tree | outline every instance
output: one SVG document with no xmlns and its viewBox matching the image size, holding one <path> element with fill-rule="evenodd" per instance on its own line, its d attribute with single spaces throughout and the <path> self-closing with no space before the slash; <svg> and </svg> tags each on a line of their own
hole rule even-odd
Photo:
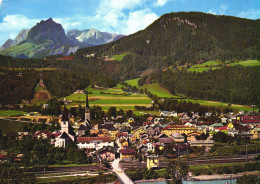
<svg viewBox="0 0 260 184">
<path fill-rule="evenodd" d="M 168 184 L 182 184 L 182 180 L 186 179 L 186 178 L 188 171 L 188 166 L 185 162 L 179 161 L 174 161 L 170 162 L 166 169 L 166 175 L 172 180 L 168 180 L 167 183 Z"/>
<path fill-rule="evenodd" d="M 85 150 L 83 149 L 77 149 L 75 153 L 75 162 L 78 164 L 84 164 L 87 162 L 86 153 L 85 155 Z"/>
<path fill-rule="evenodd" d="M 259 184 L 260 182 L 260 178 L 259 176 L 249 175 L 243 175 L 242 177 L 238 178 L 236 183 L 239 184 L 250 184 L 248 183 L 253 184 Z"/>
<path fill-rule="evenodd" d="M 36 178 L 34 174 L 32 173 L 25 172 L 25 170 L 14 165 L 6 164 L 2 164 L 1 162 L 0 167 L 0 183 L 12 183 L 31 184 L 36 183 Z"/>
<path fill-rule="evenodd" d="M 108 110 L 107 116 L 108 115 L 110 117 L 116 117 L 117 116 L 117 112 L 116 107 L 110 107 Z"/>
</svg>

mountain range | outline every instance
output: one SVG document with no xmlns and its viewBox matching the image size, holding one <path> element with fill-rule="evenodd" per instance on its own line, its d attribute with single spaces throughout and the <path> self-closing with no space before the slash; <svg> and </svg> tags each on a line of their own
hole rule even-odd
<svg viewBox="0 0 260 184">
<path fill-rule="evenodd" d="M 66 35 L 62 25 L 57 23 L 50 18 L 47 20 L 43 20 L 30 29 L 25 29 L 20 32 L 17 36 L 15 40 L 8 39 L 0 48 L 0 54 L 7 55 L 14 57 L 23 58 L 43 58 L 50 55 L 59 55 L 57 54 L 66 55 L 76 52 L 77 49 L 84 47 L 94 46 L 111 42 L 123 37 L 125 35 L 120 35 L 115 33 L 113 34 L 105 32 L 101 32 L 97 30 L 93 29 L 87 29 L 82 31 L 78 30 L 68 30 Z"/>
</svg>

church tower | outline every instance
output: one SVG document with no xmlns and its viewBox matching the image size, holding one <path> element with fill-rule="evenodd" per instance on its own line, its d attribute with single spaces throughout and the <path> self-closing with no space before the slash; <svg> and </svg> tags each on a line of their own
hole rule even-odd
<svg viewBox="0 0 260 184">
<path fill-rule="evenodd" d="M 64 108 L 62 115 L 61 126 L 61 133 L 66 132 L 68 135 L 69 133 L 69 112 L 67 108 L 66 107 L 65 105 Z"/>
<path fill-rule="evenodd" d="M 90 127 L 91 126 L 90 123 L 90 111 L 88 97 L 88 93 L 86 90 L 86 99 L 85 114 L 85 124 L 89 126 Z"/>
</svg>

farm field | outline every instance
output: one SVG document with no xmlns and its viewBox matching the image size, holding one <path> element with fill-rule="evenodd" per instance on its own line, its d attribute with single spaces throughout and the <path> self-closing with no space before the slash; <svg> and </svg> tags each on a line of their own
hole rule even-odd
<svg viewBox="0 0 260 184">
<path fill-rule="evenodd" d="M 146 96 L 147 95 L 139 94 L 133 94 L 127 93 L 122 91 L 120 84 L 113 88 L 104 89 L 106 88 L 94 88 L 88 87 L 86 90 L 90 93 L 89 96 L 89 102 L 90 106 L 101 106 L 103 110 L 107 111 L 111 106 L 116 107 L 119 111 L 119 109 L 128 110 L 135 110 L 135 105 L 142 106 L 150 106 L 151 104 L 151 99 Z M 81 105 L 85 105 L 85 98 L 86 98 L 85 94 L 78 93 L 74 93 L 66 97 L 68 101 L 75 101 L 72 103 L 67 105 L 68 107 Z"/>
<path fill-rule="evenodd" d="M 28 114 L 26 112 L 14 110 L 0 110 L 0 117 L 3 117 L 14 116 Z"/>
</svg>

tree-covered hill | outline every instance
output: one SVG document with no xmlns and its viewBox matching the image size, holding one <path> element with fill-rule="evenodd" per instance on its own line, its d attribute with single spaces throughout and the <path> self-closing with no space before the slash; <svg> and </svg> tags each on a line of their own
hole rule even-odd
<svg viewBox="0 0 260 184">
<path fill-rule="evenodd" d="M 183 94 L 189 97 L 193 98 L 197 98 L 215 101 L 219 101 L 237 104 L 241 104 L 254 105 L 260 106 L 260 66 L 254 66 L 246 67 L 237 65 L 233 67 L 224 67 L 220 69 L 216 70 L 212 70 L 200 72 L 189 72 L 186 70 L 170 70 L 163 72 L 158 72 L 152 75 L 152 79 L 157 81 L 164 87 L 174 94 Z M 141 83 L 147 79 L 143 78 L 140 82 Z"/>
<path fill-rule="evenodd" d="M 255 59 L 260 59 L 260 21 L 228 16 L 220 16 L 196 12 L 181 12 L 177 13 L 170 13 L 162 16 L 152 24 L 145 29 L 136 33 L 111 43 L 95 47 L 80 49 L 75 53 L 79 58 L 83 58 L 85 54 L 89 54 L 94 53 L 98 56 L 116 53 L 128 52 L 142 56 L 158 57 L 163 58 L 164 63 L 177 64 L 193 63 L 194 65 L 198 61 L 204 60 L 205 61 L 217 59 L 223 60 L 242 59 L 242 60 L 250 58 Z M 150 64 L 146 68 L 152 67 Z"/>
</svg>

